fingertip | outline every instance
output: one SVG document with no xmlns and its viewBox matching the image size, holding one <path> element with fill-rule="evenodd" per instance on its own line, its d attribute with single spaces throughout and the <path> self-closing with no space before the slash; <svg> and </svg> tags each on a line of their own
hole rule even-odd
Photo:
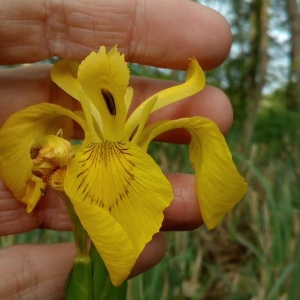
<svg viewBox="0 0 300 300">
<path fill-rule="evenodd" d="M 216 11 L 208 7 L 203 7 L 207 10 L 207 14 L 201 14 L 206 18 L 202 20 L 208 30 L 200 36 L 198 38 L 198 53 L 197 57 L 202 67 L 206 70 L 214 69 L 224 62 L 228 55 L 231 49 L 232 41 L 232 35 L 230 26 L 225 17 Z M 206 53 L 205 58 L 202 53 Z"/>
<path fill-rule="evenodd" d="M 203 224 L 199 203 L 196 193 L 195 184 L 195 179 L 193 175 L 185 174 L 167 174 L 167 177 L 171 183 L 173 187 L 174 195 L 174 199 L 171 204 L 164 212 L 165 218 L 163 223 L 162 230 L 166 231 L 175 230 L 192 230 L 197 228 Z"/>
<path fill-rule="evenodd" d="M 213 120 L 218 126 L 221 132 L 225 135 L 228 133 L 231 128 L 233 121 L 233 109 L 230 100 L 224 92 L 218 88 L 213 86 L 206 86 L 203 91 L 202 90 L 198 96 L 201 102 L 201 111 L 200 115 L 209 119 Z M 193 109 L 193 107 L 190 108 Z"/>
<path fill-rule="evenodd" d="M 136 264 L 132 270 L 129 276 L 129 278 L 131 278 L 140 274 L 150 269 L 160 262 L 163 258 L 168 249 L 167 239 L 164 233 L 160 232 L 153 236 L 152 240 L 147 244 L 137 260 Z"/>
<path fill-rule="evenodd" d="M 157 0 L 148 5 L 144 5 L 144 1 L 138 1 L 139 7 L 135 22 L 139 26 L 135 26 L 130 37 L 129 45 L 130 51 L 126 53 L 126 49 L 123 50 L 127 55 L 128 60 L 134 62 L 159 67 L 185 70 L 187 67 L 187 62 L 188 58 L 195 57 L 205 70 L 211 69 L 220 65 L 227 57 L 231 47 L 232 39 L 231 30 L 229 24 L 221 14 L 210 8 L 194 1 L 172 1 L 168 0 L 162 1 Z M 167 11 L 168 13 L 163 16 L 158 12 Z M 147 31 L 147 35 L 143 34 Z"/>
</svg>

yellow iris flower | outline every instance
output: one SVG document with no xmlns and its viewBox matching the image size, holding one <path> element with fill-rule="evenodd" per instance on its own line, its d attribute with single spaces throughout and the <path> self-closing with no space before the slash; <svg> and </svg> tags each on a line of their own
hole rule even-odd
<svg viewBox="0 0 300 300">
<path fill-rule="evenodd" d="M 32 211 L 47 183 L 32 174 L 33 164 L 29 153 L 34 151 L 33 145 L 47 143 L 40 141 L 43 137 L 56 134 L 62 128 L 64 139 L 69 140 L 73 134 L 73 120 L 83 127 L 85 137 L 82 144 L 65 163 L 55 165 L 53 169 L 66 168 L 63 189 L 70 199 L 79 218 L 105 263 L 114 285 L 118 286 L 125 280 L 144 247 L 161 227 L 164 209 L 169 206 L 173 198 L 172 187 L 160 168 L 146 152 L 150 141 L 160 134 L 171 129 L 184 128 L 191 134 L 190 159 L 195 171 L 197 195 L 201 204 L 201 213 L 207 228 L 214 228 L 224 216 L 245 194 L 247 185 L 238 172 L 232 160 L 230 152 L 223 136 L 214 122 L 202 117 L 185 118 L 176 120 L 165 120 L 146 126 L 149 115 L 161 108 L 199 92 L 205 85 L 205 77 L 201 68 L 195 59 L 191 59 L 185 82 L 157 93 L 145 101 L 128 116 L 133 90 L 129 86 L 129 70 L 123 57 L 114 46 L 108 53 L 102 46 L 98 52 L 93 52 L 80 64 L 71 61 L 61 60 L 54 65 L 51 75 L 53 81 L 65 91 L 80 102 L 83 112 L 73 112 L 55 104 L 40 104 L 29 107 L 11 116 L 0 130 L 0 174 L 1 178 L 19 201 L 26 203 L 28 212 Z M 51 153 L 56 154 L 55 146 Z M 52 157 L 47 157 L 51 163 Z"/>
</svg>

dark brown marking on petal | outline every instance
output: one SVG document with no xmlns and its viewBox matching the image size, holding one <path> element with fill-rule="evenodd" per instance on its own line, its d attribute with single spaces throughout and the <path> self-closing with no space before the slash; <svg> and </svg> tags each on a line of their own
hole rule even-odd
<svg viewBox="0 0 300 300">
<path fill-rule="evenodd" d="M 116 155 L 117 159 L 118 159 L 120 164 L 123 166 L 124 170 L 131 178 L 132 181 L 134 179 L 134 175 L 128 170 L 127 169 L 124 165 L 122 160 L 119 157 L 119 155 Z M 128 155 L 128 153 L 124 151 L 121 151 L 125 149 L 122 149 L 118 147 L 117 148 L 121 154 L 123 158 L 125 158 L 128 163 L 133 167 L 135 166 L 133 162 L 127 159 L 126 155 Z M 130 186 L 130 181 L 129 181 L 126 179 L 125 179 L 128 183 Z"/>
<path fill-rule="evenodd" d="M 105 141 L 101 143 L 88 143 L 83 152 L 83 158 L 78 161 L 80 171 L 76 174 L 79 181 L 78 189 L 83 193 L 83 201 L 90 201 L 90 203 L 98 206 L 104 209 L 111 214 L 114 214 L 114 210 L 118 208 L 128 197 L 132 188 L 133 182 L 135 179 L 133 172 L 135 165 L 132 159 L 132 155 L 129 151 L 129 147 L 123 142 L 117 142 Z M 108 197 L 103 194 L 104 190 L 102 186 L 106 186 L 109 179 L 105 174 L 113 176 L 113 180 L 117 180 L 115 186 L 119 190 L 111 193 L 111 199 L 105 199 Z M 102 185 L 99 181 L 99 187 L 95 189 L 93 188 L 96 184 L 90 176 L 89 171 L 90 170 L 89 165 L 93 165 L 98 178 L 102 181 Z M 104 178 L 99 177 L 104 175 Z"/>
<path fill-rule="evenodd" d="M 112 94 L 109 90 L 105 89 L 101 88 L 103 89 L 100 89 L 102 95 L 104 99 L 108 110 L 111 115 L 115 116 L 116 114 L 116 107 L 114 98 Z"/>
<path fill-rule="evenodd" d="M 81 177 L 84 173 L 88 171 L 88 169 L 86 169 L 80 173 L 77 174 L 77 178 Z"/>
<path fill-rule="evenodd" d="M 88 195 L 86 192 L 84 195 L 84 198 L 82 199 L 83 203 L 86 199 Z"/>
<path fill-rule="evenodd" d="M 79 190 L 84 182 L 85 178 L 83 178 L 78 186 L 78 188 Z M 78 177 L 78 176 L 77 175 L 77 177 Z"/>
<path fill-rule="evenodd" d="M 84 160 L 79 161 L 79 163 L 84 163 L 88 160 L 90 159 L 90 158 L 93 154 L 94 148 L 95 150 L 95 145 L 93 144 L 88 144 L 86 147 L 89 149 L 85 151 L 84 150 L 83 155 L 87 155 L 85 154 L 89 153 L 89 156 L 88 157 L 83 159 Z"/>
</svg>

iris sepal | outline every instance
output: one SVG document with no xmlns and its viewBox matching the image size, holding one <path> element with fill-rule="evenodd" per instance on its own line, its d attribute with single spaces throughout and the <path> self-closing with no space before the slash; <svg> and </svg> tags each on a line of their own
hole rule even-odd
<svg viewBox="0 0 300 300">
<path fill-rule="evenodd" d="M 159 135 L 169 130 L 181 128 L 187 130 L 191 136 L 191 140 L 189 148 L 190 161 L 195 171 L 196 183 L 195 189 L 199 198 L 201 212 L 204 222 L 209 229 L 213 229 L 218 225 L 225 215 L 228 212 L 237 204 L 246 192 L 247 188 L 247 183 L 239 173 L 234 163 L 229 149 L 224 138 L 217 125 L 209 119 L 201 117 L 194 117 L 168 121 L 161 121 L 148 126 L 145 129 L 137 144 L 146 151 L 150 141 Z"/>
<path fill-rule="evenodd" d="M 75 156 L 68 168 L 65 181 L 65 191 L 69 196 L 82 223 L 102 257 L 111 276 L 112 282 L 118 286 L 129 274 L 132 267 L 146 244 L 152 239 L 153 233 L 159 232 L 163 219 L 163 211 L 170 203 L 173 198 L 173 193 L 171 185 L 159 167 L 148 154 L 131 142 L 109 142 L 95 143 L 85 140 L 81 148 L 77 151 Z M 119 256 L 121 248 L 123 255 Z M 147 226 L 140 226 L 140 224 L 147 224 Z"/>
</svg>

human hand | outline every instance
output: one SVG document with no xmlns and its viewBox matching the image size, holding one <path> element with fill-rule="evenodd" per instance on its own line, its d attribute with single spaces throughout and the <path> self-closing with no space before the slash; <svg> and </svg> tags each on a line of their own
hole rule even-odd
<svg viewBox="0 0 300 300">
<path fill-rule="evenodd" d="M 101 44 L 109 48 L 117 44 L 119 51 L 125 53 L 126 60 L 148 65 L 178 69 L 187 69 L 187 59 L 194 56 L 205 70 L 218 66 L 227 56 L 231 42 L 231 34 L 227 23 L 219 14 L 199 4 L 184 0 L 147 1 L 143 0 L 119 1 L 48 1 L 29 2 L 12 0 L 0 8 L 1 23 L 0 30 L 0 64 L 30 63 L 43 60 L 56 55 L 68 59 L 81 61 L 92 50 L 97 50 Z M 63 287 L 68 273 L 71 267 L 75 251 L 73 244 L 60 244 L 58 245 L 19 245 L 0 250 L 0 293 L 3 299 L 14 299 L 28 296 L 38 299 L 61 299 L 63 292 Z M 9 115 L 30 105 L 42 102 L 59 103 L 66 107 L 76 109 L 78 104 L 51 82 L 49 65 L 31 65 L 20 69 L 0 70 L 0 89 L 1 93 L 0 112 L 0 127 Z M 40 201 L 32 214 L 26 214 L 24 205 L 16 201 L 0 180 L 0 236 L 25 232 L 37 228 L 47 228 L 57 230 L 72 230 L 67 212 L 61 201 L 50 190 Z M 215 120 L 224 134 L 229 130 L 232 120 L 232 111 L 229 101 L 220 90 L 208 86 L 201 93 L 160 110 L 158 114 L 153 114 L 150 121 L 167 118 L 175 118 L 199 115 Z M 167 176 L 173 186 L 175 197 L 170 207 L 166 209 L 163 230 L 186 230 L 196 228 L 202 224 L 194 187 L 194 177 L 186 174 L 172 174 Z M 158 233 L 146 247 L 132 272 L 132 276 L 143 272 L 160 261 L 168 247 L 164 234 Z M 132 78 L 131 85 L 135 89 L 134 105 L 158 91 L 175 83 L 142 78 Z M 179 140 L 170 133 L 162 137 L 163 141 L 187 142 L 187 136 L 182 135 Z M 161 11 L 169 13 L 161 15 Z"/>
</svg>

